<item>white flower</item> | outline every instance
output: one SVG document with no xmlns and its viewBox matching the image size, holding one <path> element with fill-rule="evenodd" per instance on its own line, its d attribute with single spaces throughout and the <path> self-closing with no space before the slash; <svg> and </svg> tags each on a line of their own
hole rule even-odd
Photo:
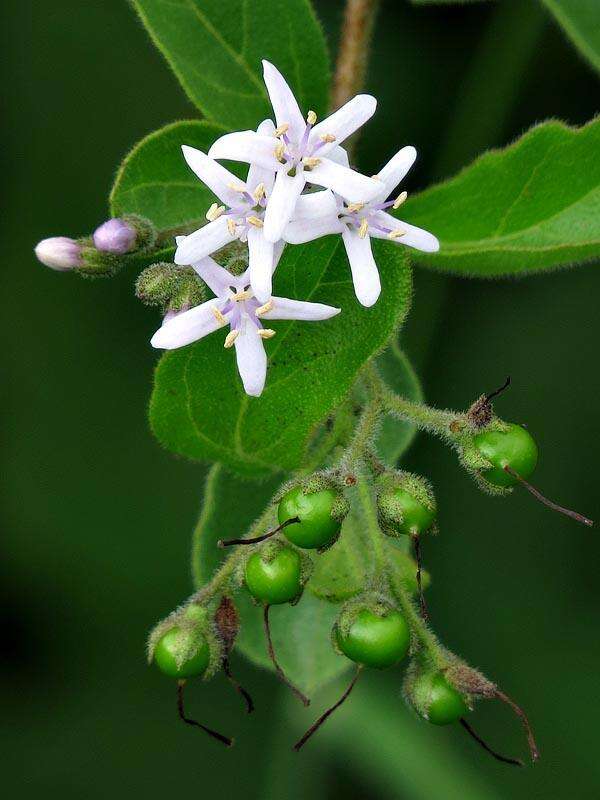
<svg viewBox="0 0 600 800">
<path fill-rule="evenodd" d="M 326 320 L 338 314 L 340 309 L 323 304 L 299 301 L 280 297 L 271 297 L 262 305 L 255 297 L 250 286 L 249 269 L 239 276 L 233 275 L 208 257 L 193 265 L 196 271 L 214 293 L 215 298 L 189 310 L 165 317 L 162 326 L 152 337 L 151 344 L 156 348 L 175 349 L 196 341 L 226 325 L 231 328 L 224 341 L 225 348 L 235 347 L 238 368 L 246 394 L 259 397 L 263 390 L 266 378 L 267 358 L 262 340 L 274 337 L 275 331 L 263 327 L 262 320 L 302 320 L 309 321 Z"/>
<path fill-rule="evenodd" d="M 182 151 L 187 163 L 194 173 L 205 183 L 224 205 L 213 204 L 207 213 L 209 223 L 190 235 L 181 238 L 174 260 L 177 265 L 189 265 L 198 262 L 236 239 L 248 243 L 250 280 L 253 291 L 257 298 L 264 302 L 270 297 L 272 288 L 271 282 L 274 269 L 275 244 L 265 239 L 263 230 L 265 209 L 268 205 L 275 178 L 274 170 L 251 164 L 245 184 L 220 164 L 198 149 L 184 145 Z M 275 126 L 269 119 L 259 125 L 257 135 L 272 135 Z"/>
<path fill-rule="evenodd" d="M 394 200 L 386 200 L 410 169 L 416 158 L 416 149 L 410 146 L 401 149 L 378 173 L 379 191 L 375 197 L 366 196 L 356 202 L 348 203 L 329 192 L 321 192 L 301 197 L 292 220 L 284 231 L 284 240 L 292 244 L 300 244 L 331 233 L 341 233 L 350 264 L 356 296 L 362 305 L 371 306 L 377 301 L 381 288 L 378 270 L 372 254 L 370 237 L 386 239 L 427 252 L 436 252 L 440 247 L 436 237 L 424 230 L 397 219 L 385 210 L 389 208 L 398 208 L 408 196 L 404 191 Z"/>
<path fill-rule="evenodd" d="M 281 238 L 286 225 L 291 218 L 298 200 L 307 182 L 331 189 L 350 202 L 365 198 L 371 199 L 380 191 L 377 182 L 349 168 L 346 153 L 339 145 L 366 122 L 375 113 L 376 99 L 369 95 L 358 95 L 317 125 L 316 114 L 311 110 L 305 119 L 290 88 L 278 70 L 269 61 L 263 61 L 264 78 L 276 119 L 275 138 L 262 132 L 246 131 L 227 134 L 219 138 L 208 151 L 211 157 L 243 161 L 259 167 L 276 171 L 275 183 L 264 218 L 264 237 L 271 242 L 276 242 Z"/>
</svg>

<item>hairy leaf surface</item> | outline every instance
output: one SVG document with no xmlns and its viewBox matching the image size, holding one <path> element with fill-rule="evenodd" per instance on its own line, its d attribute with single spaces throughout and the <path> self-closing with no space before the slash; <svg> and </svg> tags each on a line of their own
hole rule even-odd
<svg viewBox="0 0 600 800">
<path fill-rule="evenodd" d="M 600 257 L 600 160 L 597 155 L 600 148 L 600 117 L 581 128 L 572 128 L 560 122 L 550 121 L 536 126 L 508 147 L 486 153 L 456 176 L 409 199 L 402 213 L 406 220 L 432 231 L 441 241 L 440 253 L 432 255 L 411 251 L 415 262 L 429 267 L 462 275 L 487 277 L 528 273 L 594 259 Z"/>
</svg>

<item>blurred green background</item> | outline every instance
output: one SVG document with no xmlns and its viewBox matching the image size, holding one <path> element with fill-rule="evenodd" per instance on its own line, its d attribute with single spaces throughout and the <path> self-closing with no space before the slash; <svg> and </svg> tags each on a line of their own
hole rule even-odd
<svg viewBox="0 0 600 800">
<path fill-rule="evenodd" d="M 144 419 L 156 354 L 147 344 L 157 318 L 132 297 L 132 274 L 94 283 L 43 269 L 31 249 L 45 235 L 88 233 L 106 217 L 106 197 L 117 163 L 131 145 L 149 130 L 194 113 L 125 0 L 58 0 L 44 4 L 7 0 L 1 34 L 7 71 L 2 155 L 5 191 L 1 221 L 4 245 L 3 357 L 2 592 L 4 658 L 2 662 L 3 786 L 20 797 L 115 798 L 179 795 L 258 798 L 405 798 L 409 800 L 598 797 L 600 769 L 597 753 L 600 584 L 598 535 L 546 510 L 519 491 L 506 501 L 483 496 L 441 443 L 420 436 L 405 463 L 433 479 L 439 497 L 441 536 L 425 545 L 425 559 L 434 576 L 428 600 L 436 628 L 448 645 L 494 678 L 529 710 L 544 758 L 535 768 L 514 771 L 489 759 L 458 729 L 437 729 L 414 721 L 402 704 L 397 673 L 367 676 L 351 701 L 299 757 L 289 747 L 316 713 L 299 711 L 273 678 L 235 657 L 235 668 L 254 693 L 258 712 L 248 720 L 222 676 L 190 693 L 190 706 L 201 719 L 237 736 L 237 747 L 229 752 L 176 721 L 172 685 L 144 663 L 144 642 L 148 628 L 189 593 L 189 535 L 198 511 L 205 468 L 174 459 L 153 441 Z M 589 265 L 568 271 L 506 282 L 464 281 L 417 272 L 414 308 L 402 342 L 420 371 L 429 402 L 459 408 L 512 375 L 513 386 L 496 405 L 501 416 L 529 424 L 542 449 L 536 481 L 550 496 L 599 519 L 597 480 L 600 446 L 597 430 L 600 272 Z M 535 122 L 554 115 L 581 124 L 598 110 L 598 81 L 534 1 L 416 9 L 403 1 L 383 0 L 367 88 L 380 98 L 378 126 L 370 125 L 361 143 L 364 169 L 376 168 L 402 144 L 413 143 L 420 149 L 419 166 L 406 187 L 412 191 L 452 172 L 484 148 L 506 143 Z M 520 726 L 507 710 L 486 703 L 475 718 L 479 729 L 510 754 L 525 750 Z M 317 2 L 333 47 L 343 3 Z M 340 687 L 330 686 L 312 701 L 315 711 L 331 701 Z"/>
</svg>

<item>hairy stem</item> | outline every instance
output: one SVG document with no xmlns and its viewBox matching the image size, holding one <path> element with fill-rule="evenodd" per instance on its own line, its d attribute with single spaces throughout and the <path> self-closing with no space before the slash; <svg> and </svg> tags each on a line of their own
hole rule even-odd
<svg viewBox="0 0 600 800">
<path fill-rule="evenodd" d="M 374 27 L 375 19 L 380 0 L 347 0 L 341 36 L 340 46 L 332 90 L 332 109 L 338 109 L 361 89 L 365 81 L 370 43 Z"/>
</svg>

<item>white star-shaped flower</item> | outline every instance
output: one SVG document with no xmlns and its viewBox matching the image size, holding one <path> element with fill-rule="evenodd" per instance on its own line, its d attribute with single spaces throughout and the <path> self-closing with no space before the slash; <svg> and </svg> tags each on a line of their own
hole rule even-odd
<svg viewBox="0 0 600 800">
<path fill-rule="evenodd" d="M 238 370 L 247 395 L 258 396 L 262 393 L 266 378 L 267 358 L 262 340 L 274 337 L 276 331 L 263 327 L 263 320 L 294 320 L 315 321 L 326 320 L 338 314 L 340 309 L 324 304 L 300 301 L 274 296 L 262 304 L 251 291 L 249 270 L 238 276 L 233 275 L 208 256 L 192 266 L 215 294 L 215 298 L 186 311 L 167 315 L 161 327 L 152 338 L 151 343 L 155 348 L 174 349 L 190 344 L 227 325 L 231 328 L 224 341 L 225 348 L 235 347 Z"/>
<path fill-rule="evenodd" d="M 379 274 L 372 252 L 370 238 L 388 239 L 398 244 L 404 244 L 425 252 L 436 252 L 439 248 L 439 241 L 431 233 L 402 221 L 389 214 L 386 209 L 399 207 L 408 196 L 405 191 L 393 200 L 386 200 L 410 169 L 417 155 L 414 147 L 408 146 L 401 149 L 381 170 L 376 177 L 379 183 L 379 191 L 375 197 L 366 197 L 350 203 L 330 192 L 321 192 L 305 195 L 299 199 L 292 221 L 288 224 L 284 233 L 284 240 L 292 244 L 301 244 L 328 234 L 341 233 L 350 264 L 356 297 L 363 306 L 372 306 L 377 300 L 381 290 Z"/>
<path fill-rule="evenodd" d="M 292 217 L 297 202 L 307 182 L 333 190 L 350 203 L 364 198 L 371 199 L 378 194 L 380 187 L 377 182 L 349 168 L 347 154 L 339 145 L 366 122 L 375 113 L 376 99 L 369 95 L 358 95 L 317 125 L 316 114 L 311 110 L 305 119 L 289 86 L 278 70 L 269 61 L 263 61 L 264 78 L 277 123 L 273 136 L 262 132 L 246 131 L 230 133 L 219 138 L 208 151 L 211 157 L 242 161 L 276 172 L 275 184 L 264 216 L 264 237 L 273 243 L 281 239 L 285 227 Z"/>
<path fill-rule="evenodd" d="M 181 150 L 191 170 L 211 189 L 224 205 L 213 204 L 207 212 L 208 223 L 190 235 L 180 238 L 174 259 L 177 265 L 193 265 L 236 239 L 248 243 L 250 280 L 253 291 L 257 298 L 264 302 L 271 296 L 272 274 L 274 270 L 275 245 L 265 238 L 263 229 L 265 210 L 268 206 L 275 178 L 274 170 L 251 164 L 245 183 L 241 181 L 223 166 L 198 149 L 184 145 Z M 269 119 L 258 127 L 258 135 L 272 135 L 275 126 Z"/>
</svg>

